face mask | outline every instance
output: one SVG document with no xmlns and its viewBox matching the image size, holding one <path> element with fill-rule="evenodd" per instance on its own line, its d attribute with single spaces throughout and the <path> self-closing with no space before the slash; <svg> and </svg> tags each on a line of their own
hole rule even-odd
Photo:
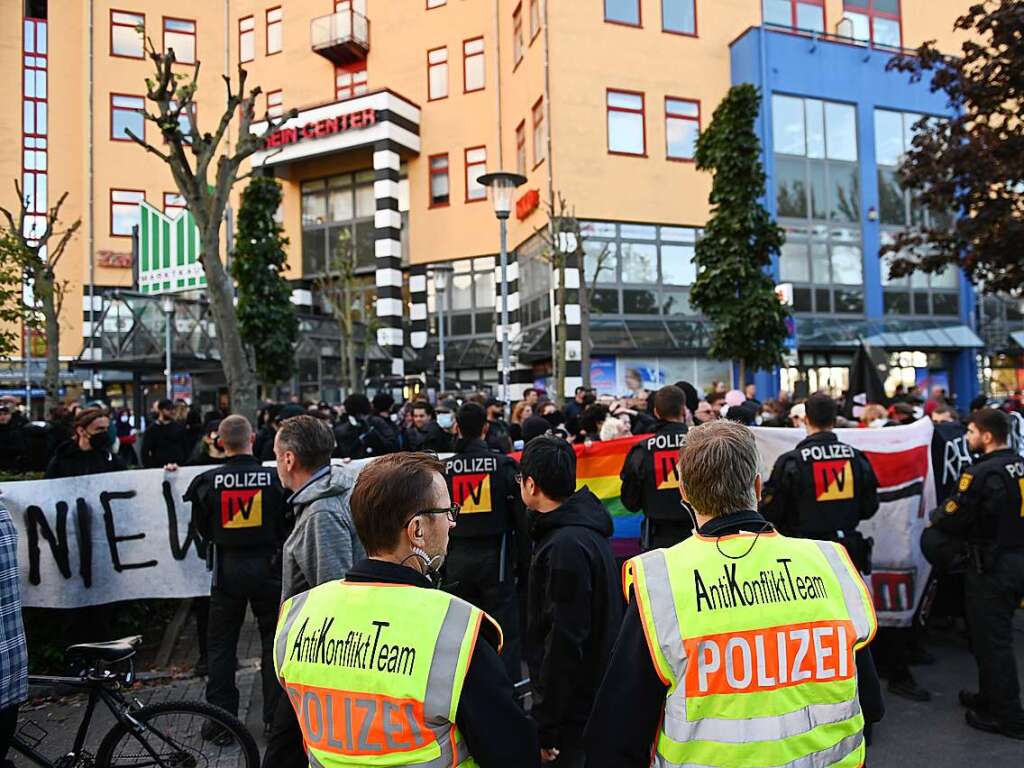
<svg viewBox="0 0 1024 768">
<path fill-rule="evenodd" d="M 454 415 L 450 413 L 439 413 L 437 416 L 437 424 L 443 429 L 450 429 L 454 423 Z"/>
<path fill-rule="evenodd" d="M 110 432 L 104 431 L 99 433 L 91 435 L 89 438 L 90 447 L 94 450 L 99 451 L 104 451 L 109 450 L 111 443 Z"/>
</svg>

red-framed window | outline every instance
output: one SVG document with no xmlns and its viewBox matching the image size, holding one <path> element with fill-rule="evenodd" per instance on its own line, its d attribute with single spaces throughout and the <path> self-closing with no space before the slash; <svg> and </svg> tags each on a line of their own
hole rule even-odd
<svg viewBox="0 0 1024 768">
<path fill-rule="evenodd" d="M 463 59 L 464 93 L 484 90 L 486 81 L 484 42 L 484 38 L 482 36 L 463 41 Z"/>
<path fill-rule="evenodd" d="M 163 210 L 164 214 L 173 219 L 177 217 L 183 211 L 187 209 L 187 204 L 185 198 L 181 195 L 175 192 L 163 192 Z"/>
<path fill-rule="evenodd" d="M 640 0 L 604 0 L 604 18 L 605 22 L 637 27 L 642 26 L 642 16 Z"/>
<path fill-rule="evenodd" d="M 525 175 L 527 171 L 526 125 L 525 119 L 518 124 L 515 131 L 516 141 L 516 172 L 521 175 Z"/>
<path fill-rule="evenodd" d="M 518 65 L 522 59 L 524 54 L 524 44 L 522 14 L 522 5 L 520 2 L 513 12 L 513 57 L 514 65 Z"/>
<path fill-rule="evenodd" d="M 899 0 L 844 0 L 844 18 L 849 19 L 853 26 L 852 37 L 879 46 L 896 48 L 902 46 L 901 5 Z"/>
<path fill-rule="evenodd" d="M 111 188 L 110 193 L 110 236 L 131 236 L 133 227 L 139 223 L 139 212 L 138 205 L 146 199 L 144 190 L 122 189 Z"/>
<path fill-rule="evenodd" d="M 529 34 L 531 43 L 539 32 L 541 27 L 539 0 L 528 0 L 529 26 Z"/>
<path fill-rule="evenodd" d="M 450 188 L 449 157 L 447 153 L 431 155 L 428 159 L 429 167 L 429 199 L 431 208 L 447 206 L 450 204 Z"/>
<path fill-rule="evenodd" d="M 183 142 L 190 145 L 192 142 L 191 134 L 192 130 L 192 116 L 198 121 L 198 105 L 193 101 L 191 104 L 191 109 L 192 115 L 190 116 L 188 109 L 182 111 L 178 116 L 178 128 L 182 135 Z M 177 109 L 177 100 L 171 100 L 170 105 L 172 109 Z M 164 143 L 168 143 L 165 138 Z"/>
<path fill-rule="evenodd" d="M 282 116 L 284 112 L 283 103 L 283 92 L 280 88 L 276 90 L 268 91 L 266 95 L 267 116 L 271 117 L 278 117 Z"/>
<path fill-rule="evenodd" d="M 337 68 L 335 76 L 335 88 L 336 100 L 349 98 L 368 92 L 368 77 L 366 60 Z"/>
<path fill-rule="evenodd" d="M 243 63 L 253 61 L 255 57 L 255 17 L 251 15 L 239 19 L 238 38 L 239 61 Z"/>
<path fill-rule="evenodd" d="M 427 55 L 428 79 L 428 100 L 432 101 L 447 98 L 449 93 L 449 78 L 448 55 L 447 46 L 428 50 Z"/>
<path fill-rule="evenodd" d="M 487 172 L 486 164 L 487 160 L 486 146 L 465 148 L 464 156 L 465 174 L 465 199 L 467 203 L 485 200 L 487 196 L 487 188 L 477 181 L 479 177 Z"/>
<path fill-rule="evenodd" d="M 700 102 L 695 100 L 666 97 L 665 102 L 666 130 L 666 157 L 671 160 L 692 161 L 695 157 L 696 143 L 700 133 Z"/>
<path fill-rule="evenodd" d="M 144 59 L 144 40 L 145 14 L 132 11 L 126 11 L 111 9 L 110 14 L 110 56 Z"/>
<path fill-rule="evenodd" d="M 765 24 L 823 33 L 826 29 L 826 21 L 824 0 L 764 0 L 763 7 L 763 19 Z"/>
<path fill-rule="evenodd" d="M 266 10 L 265 15 L 266 26 L 265 37 L 265 45 L 266 55 L 271 55 L 279 53 L 283 50 L 283 9 L 280 5 Z"/>
<path fill-rule="evenodd" d="M 175 60 L 179 63 L 191 64 L 195 63 L 197 54 L 197 45 L 196 24 L 195 20 L 183 19 L 168 17 L 163 17 L 163 49 L 165 53 L 173 48 L 175 53 Z"/>
<path fill-rule="evenodd" d="M 428 10 L 446 5 L 447 0 L 426 0 L 426 9 Z"/>
<path fill-rule="evenodd" d="M 533 147 L 534 167 L 540 164 L 546 157 L 544 136 L 544 111 L 543 96 L 533 106 L 531 111 L 532 121 L 532 141 Z"/>
<path fill-rule="evenodd" d="M 48 25 L 46 20 L 26 18 L 23 26 L 22 145 L 22 190 L 23 200 L 27 213 L 26 224 L 31 232 L 41 231 L 45 224 L 45 217 L 48 207 Z"/>
<path fill-rule="evenodd" d="M 662 30 L 669 33 L 690 36 L 697 36 L 697 0 L 661 0 Z"/>
<path fill-rule="evenodd" d="M 128 135 L 129 130 L 140 139 L 145 139 L 145 97 L 138 95 L 110 93 L 110 140 L 115 141 L 133 141 Z"/>
<path fill-rule="evenodd" d="M 643 93 L 639 92 L 608 89 L 606 94 L 608 149 L 608 153 L 638 156 L 646 156 L 645 106 Z"/>
</svg>

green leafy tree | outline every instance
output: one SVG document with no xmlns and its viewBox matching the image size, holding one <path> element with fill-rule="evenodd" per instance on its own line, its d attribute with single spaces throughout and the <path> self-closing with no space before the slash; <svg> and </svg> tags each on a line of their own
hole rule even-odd
<svg viewBox="0 0 1024 768">
<path fill-rule="evenodd" d="M 940 53 L 933 40 L 922 45 L 914 55 L 895 57 L 888 68 L 910 74 L 912 82 L 931 75 L 931 90 L 944 92 L 955 115 L 947 120 L 922 119 L 915 127 L 916 135 L 899 171 L 900 184 L 914 194 L 917 204 L 941 215 L 924 217 L 923 223 L 897 235 L 893 243 L 881 251 L 894 254 L 890 272 L 893 277 L 901 277 L 918 270 L 934 274 L 948 267 L 964 269 L 969 279 L 988 292 L 1005 292 L 1018 296 L 1024 295 L 1024 264 L 1019 247 L 1024 238 L 1024 33 L 1024 4 L 1018 0 L 989 1 L 972 4 L 953 26 L 966 35 L 959 57 Z M 952 223 L 944 212 L 958 213 Z"/>
<path fill-rule="evenodd" d="M 732 87 L 715 111 L 711 122 L 697 141 L 696 168 L 714 174 L 710 199 L 712 211 L 696 249 L 695 260 L 698 272 L 691 293 L 691 302 L 712 324 L 709 354 L 714 358 L 739 361 L 740 381 L 745 381 L 747 369 L 767 369 L 780 364 L 787 334 L 785 323 L 788 311 L 777 297 L 772 279 L 767 272 L 773 254 L 778 254 L 784 241 L 784 233 L 771 219 L 761 200 L 765 192 L 765 175 L 761 161 L 761 146 L 754 129 L 760 102 L 758 90 L 749 83 Z"/>
<path fill-rule="evenodd" d="M 298 336 L 298 320 L 291 299 L 291 287 L 281 275 L 286 266 L 285 247 L 289 240 L 274 217 L 282 198 L 281 186 L 271 177 L 254 177 L 242 193 L 231 273 L 237 284 L 238 292 L 237 317 L 243 342 L 252 347 L 255 370 L 261 381 L 268 387 L 291 378 L 294 368 L 294 345 Z"/>
</svg>

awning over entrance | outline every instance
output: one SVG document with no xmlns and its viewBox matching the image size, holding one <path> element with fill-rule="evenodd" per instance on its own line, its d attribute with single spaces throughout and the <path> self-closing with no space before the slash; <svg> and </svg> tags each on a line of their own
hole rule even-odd
<svg viewBox="0 0 1024 768">
<path fill-rule="evenodd" d="M 420 109 L 416 104 L 388 90 L 382 90 L 302 110 L 269 137 L 265 148 L 252 156 L 253 167 L 267 166 L 282 169 L 293 163 L 325 155 L 370 148 L 385 142 L 400 152 L 418 154 L 420 150 Z M 261 121 L 252 126 L 253 133 L 261 133 L 267 124 Z"/>
<path fill-rule="evenodd" d="M 962 324 L 938 325 L 933 321 L 923 320 L 850 320 L 807 318 L 797 318 L 797 340 L 799 349 L 855 348 L 863 341 L 871 345 L 893 350 L 948 351 L 967 349 L 984 348 L 984 343 L 970 327 Z"/>
</svg>

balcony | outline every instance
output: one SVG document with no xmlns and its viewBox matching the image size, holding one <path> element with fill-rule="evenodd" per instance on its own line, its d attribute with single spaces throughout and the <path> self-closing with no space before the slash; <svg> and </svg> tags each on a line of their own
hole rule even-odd
<svg viewBox="0 0 1024 768">
<path fill-rule="evenodd" d="M 370 22 L 366 17 L 352 10 L 348 9 L 314 19 L 311 23 L 311 47 L 314 52 L 326 58 L 337 66 L 344 66 L 365 60 L 369 52 Z"/>
</svg>

